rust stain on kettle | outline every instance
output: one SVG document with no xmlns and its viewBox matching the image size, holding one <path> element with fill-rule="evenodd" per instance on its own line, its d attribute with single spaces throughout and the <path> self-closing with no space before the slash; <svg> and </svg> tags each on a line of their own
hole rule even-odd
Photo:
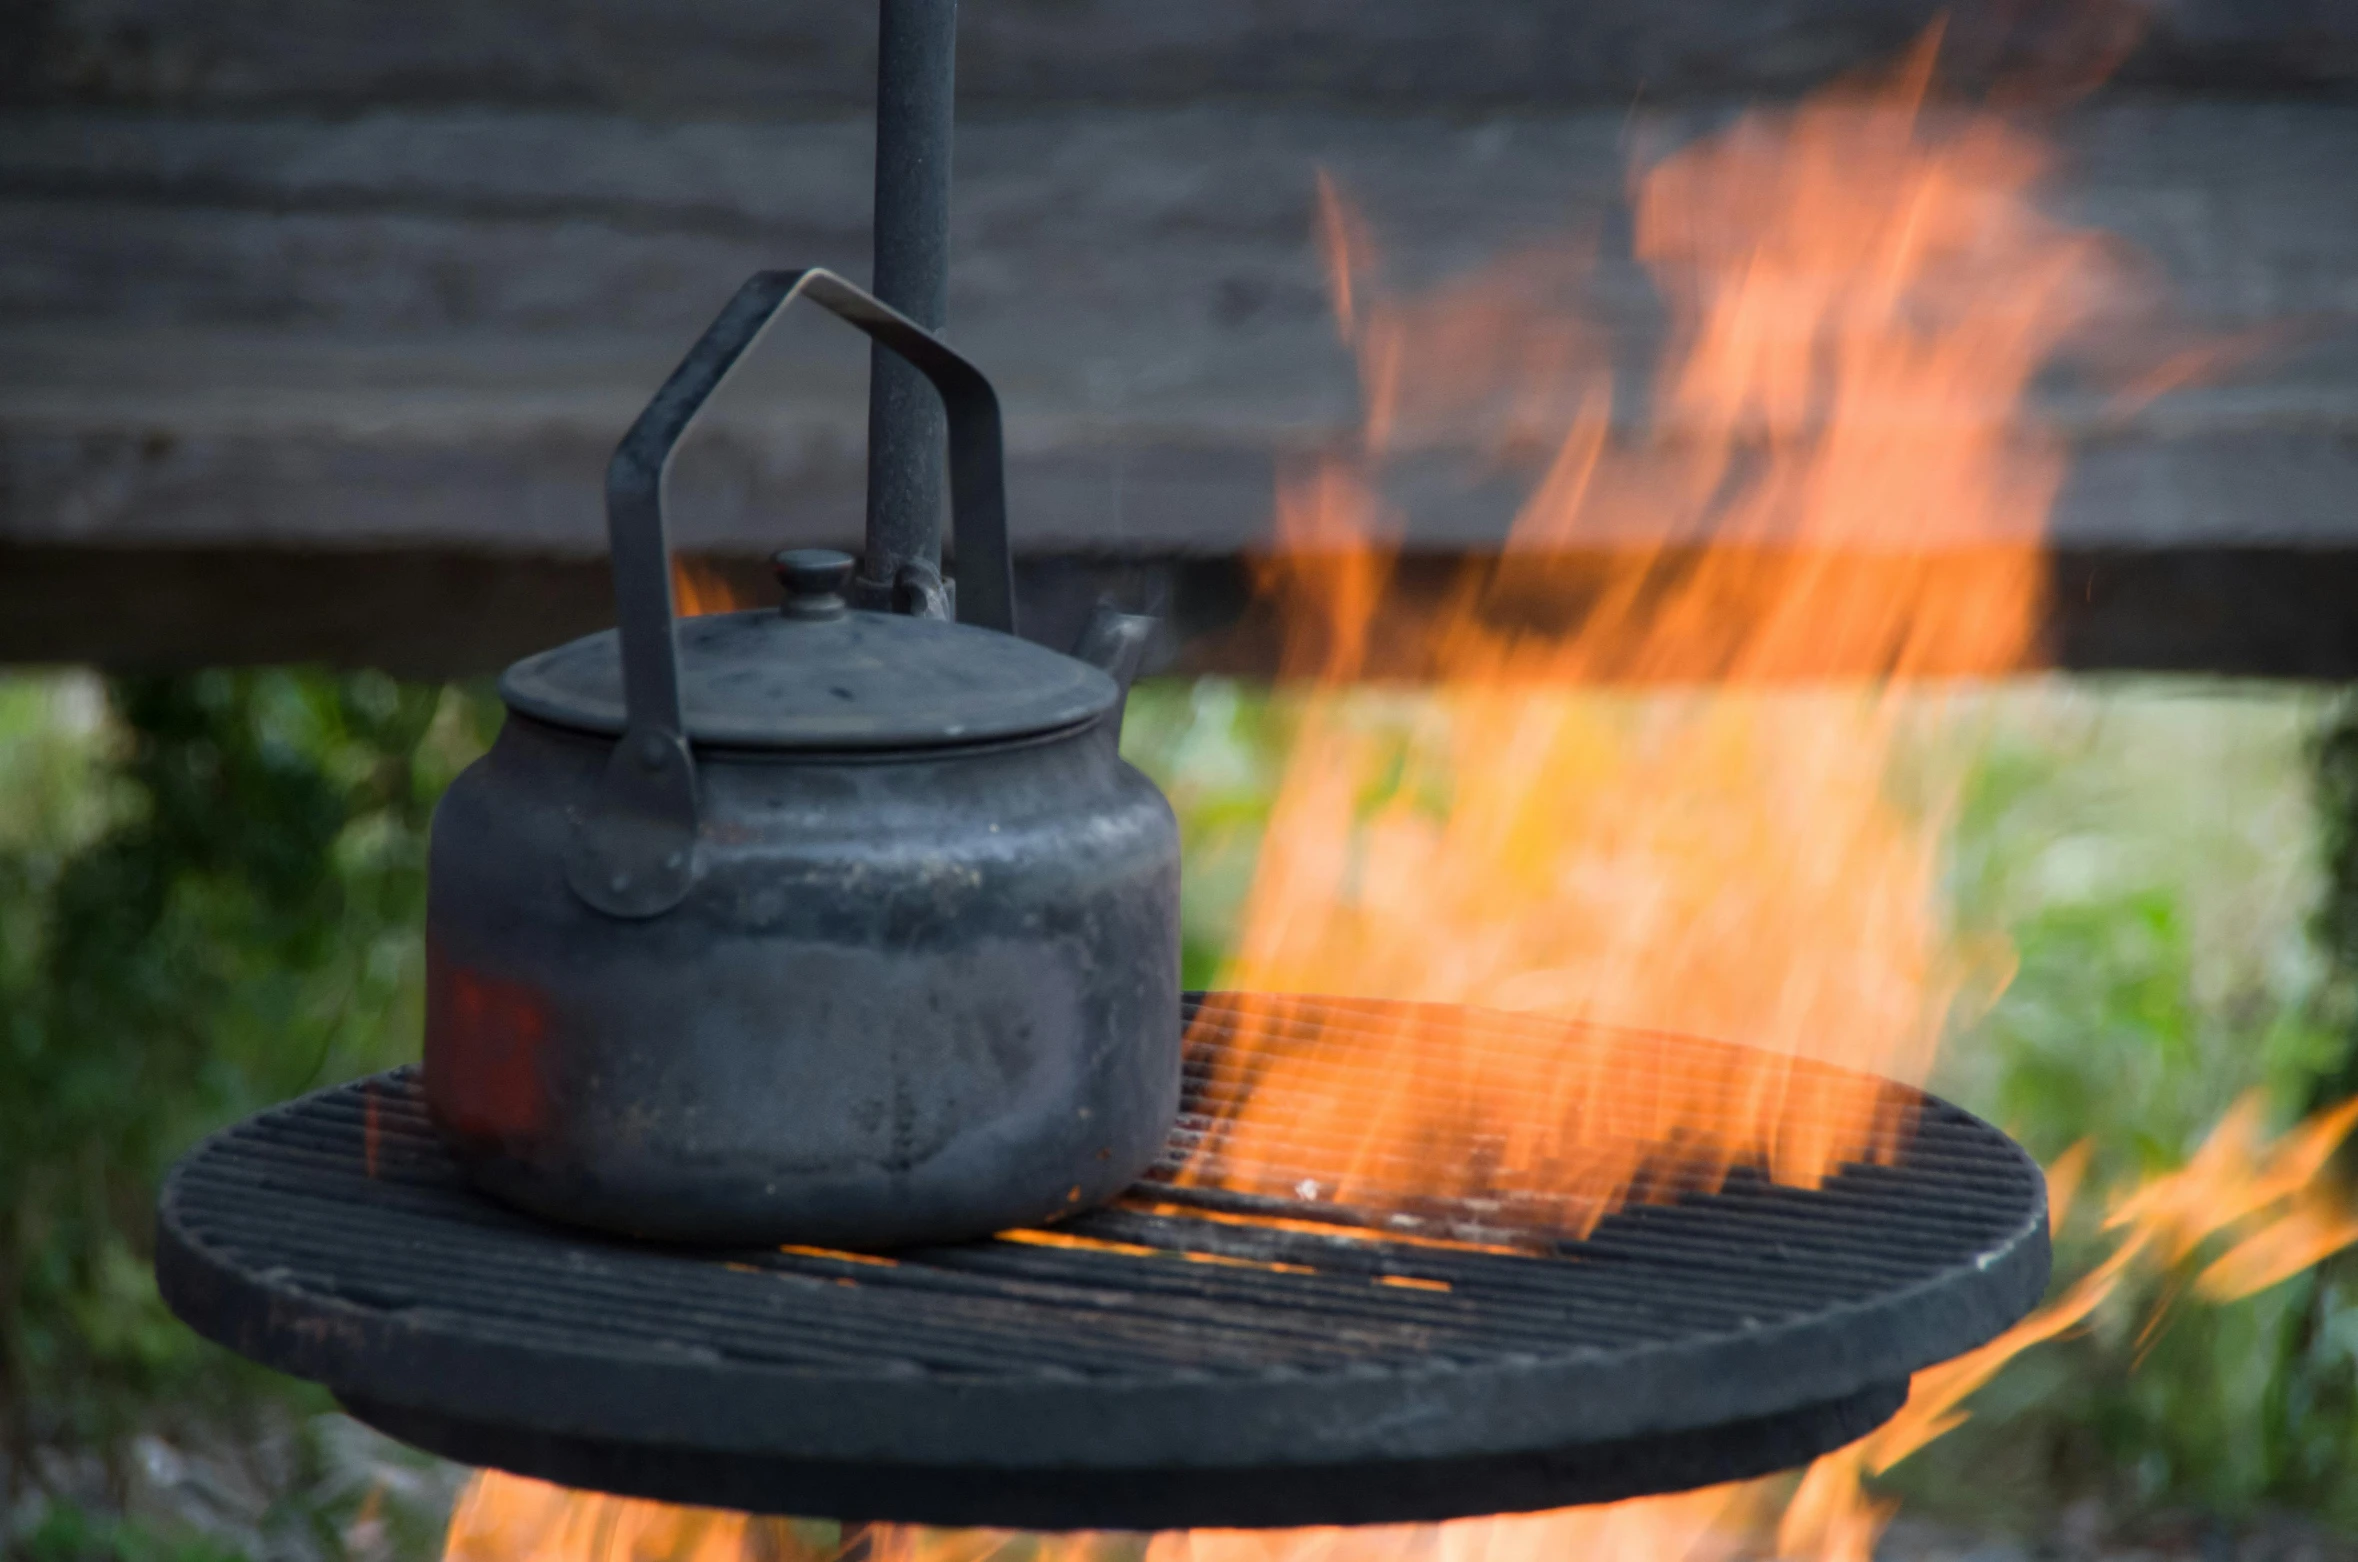
<svg viewBox="0 0 2358 1562">
<path fill-rule="evenodd" d="M 425 1072 L 430 1098 L 450 1128 L 462 1134 L 501 1137 L 529 1134 L 541 1128 L 545 1098 L 540 1072 L 540 1052 L 549 1032 L 547 999 L 531 986 L 459 966 L 429 940 Z"/>
</svg>

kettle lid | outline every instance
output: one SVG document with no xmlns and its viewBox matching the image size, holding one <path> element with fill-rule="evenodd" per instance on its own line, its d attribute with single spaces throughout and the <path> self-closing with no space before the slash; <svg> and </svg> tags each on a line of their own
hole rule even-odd
<svg viewBox="0 0 2358 1562">
<path fill-rule="evenodd" d="M 850 609 L 842 594 L 853 566 L 849 556 L 826 550 L 796 550 L 779 556 L 776 567 L 787 594 L 782 607 L 687 617 L 675 625 L 684 734 L 695 744 L 770 750 L 863 751 L 987 743 L 1048 732 L 1095 720 L 1121 701 L 1115 680 L 1094 666 L 1009 634 L 952 621 Z M 525 716 L 586 732 L 619 736 L 627 727 L 619 633 L 608 629 L 526 658 L 507 669 L 499 688 L 506 705 Z"/>
</svg>

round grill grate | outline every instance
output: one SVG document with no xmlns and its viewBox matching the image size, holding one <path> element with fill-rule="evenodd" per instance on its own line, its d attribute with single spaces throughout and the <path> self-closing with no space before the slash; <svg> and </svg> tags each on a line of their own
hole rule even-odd
<svg viewBox="0 0 2358 1562">
<path fill-rule="evenodd" d="M 1811 1191 L 1740 1170 L 1719 1187 L 1618 1211 L 1580 1240 L 1554 1235 L 1511 1200 L 1415 1205 L 1382 1213 L 1173 1184 L 1185 1156 L 1218 1157 L 1215 1054 L 1256 1023 L 1240 1012 L 1195 1026 L 1187 1105 L 1164 1164 L 1121 1203 L 1045 1230 L 880 1256 L 807 1249 L 710 1252 L 640 1244 L 541 1223 L 473 1193 L 434 1136 L 409 1070 L 337 1088 L 267 1112 L 206 1142 L 173 1171 L 160 1202 L 158 1272 L 167 1301 L 199 1332 L 271 1366 L 327 1384 L 364 1420 L 445 1455 L 572 1484 L 684 1502 L 850 1519 L 1061 1529 L 1393 1522 L 1552 1507 L 1689 1487 L 1794 1465 L 1864 1433 L 1898 1408 L 1909 1372 L 1979 1344 L 2034 1305 L 2048 1272 L 2044 1187 L 2035 1163 L 1986 1123 L 1926 1096 L 1893 1165 L 1853 1166 Z M 1476 1050 L 1562 1045 L 1564 1032 L 1477 1011 L 1419 1011 Z M 1398 1017 L 1398 1005 L 1315 1000 L 1290 1004 L 1286 1023 L 1342 1036 Z M 1665 1069 L 1728 1056 L 1720 1044 L 1664 1037 L 1647 1044 Z M 1357 1089 L 1347 1046 L 1333 1049 L 1336 1092 Z"/>
</svg>

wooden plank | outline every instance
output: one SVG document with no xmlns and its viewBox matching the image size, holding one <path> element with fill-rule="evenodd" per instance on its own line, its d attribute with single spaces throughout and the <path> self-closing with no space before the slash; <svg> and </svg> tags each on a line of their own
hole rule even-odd
<svg viewBox="0 0 2358 1562">
<path fill-rule="evenodd" d="M 11 263 L 0 275 L 0 321 L 76 319 L 298 327 L 307 333 L 695 328 L 737 268 L 757 261 L 865 267 L 869 132 L 860 120 L 660 125 L 592 115 L 444 112 L 314 120 L 225 121 L 97 114 L 0 117 L 0 207 Z M 1325 305 L 1311 236 L 1317 171 L 1327 169 L 1367 211 L 1394 276 L 1412 285 L 1547 238 L 1612 230 L 1633 156 L 1652 155 L 1726 122 L 1734 109 L 1456 117 L 1200 106 L 1166 111 L 1076 109 L 981 120 L 961 127 L 954 234 L 960 328 L 984 324 L 1034 291 L 1170 346 L 1195 326 L 1324 331 Z M 2116 233 L 2152 260 L 2194 320 L 2227 325 L 2358 308 L 2358 211 L 2342 197 L 2358 144 L 2358 103 L 2127 102 L 2081 113 L 2061 125 L 2051 196 L 2059 214 Z M 1613 320 L 1650 309 L 1643 278 L 1607 265 L 1594 302 Z"/>
<path fill-rule="evenodd" d="M 2128 85 L 2243 89 L 2345 85 L 2358 77 L 2358 18 L 2343 0 L 2176 0 L 2148 6 L 1948 6 L 1932 0 L 1217 0 L 995 0 L 962 8 L 960 81 L 969 102 L 1035 105 L 1051 101 L 1144 102 L 1239 94 L 1416 103 L 1625 104 L 1634 96 L 1790 92 L 1889 56 L 1945 13 L 1952 58 L 1970 75 L 1996 65 L 2084 68 L 2093 35 L 2126 16 L 2143 22 L 2143 40 L 2119 68 Z M 455 103 L 592 107 L 640 114 L 766 116 L 792 105 L 861 103 L 873 78 L 874 14 L 871 0 L 668 0 L 406 0 L 311 0 L 297 11 L 266 0 L 45 0 L 0 11 L 0 88 L 10 101 L 257 111 Z"/>
<path fill-rule="evenodd" d="M 598 477 L 611 443 L 712 309 L 755 266 L 817 260 L 864 272 L 865 128 L 850 120 L 664 126 L 596 116 L 445 111 L 326 122 L 52 114 L 0 123 L 0 535 L 30 542 L 464 547 L 591 555 L 602 545 Z M 1727 111 L 1441 118 L 1201 107 L 1166 111 L 1071 110 L 976 122 L 962 132 L 953 335 L 997 376 L 1009 409 L 1016 539 L 1029 552 L 1225 553 L 1267 540 L 1274 466 L 1349 434 L 1358 406 L 1310 240 L 1316 167 L 1330 166 L 1369 210 L 1394 275 L 1429 282 L 1579 224 L 1614 224 L 1631 138 L 1673 145 Z M 2358 105 L 2125 102 L 2067 124 L 2054 201 L 2149 254 L 2190 329 L 2285 325 L 2285 347 L 2256 367 L 2120 420 L 2090 395 L 2049 387 L 2037 414 L 2071 441 L 2076 461 L 2054 525 L 2067 547 L 2358 546 L 2358 203 L 2345 198 L 2358 153 Z M 862 352 L 832 322 L 796 321 L 728 393 L 680 463 L 679 517 L 689 545 L 751 552 L 788 542 L 847 542 L 859 507 Z M 1525 480 L 1472 480 L 1485 430 L 1469 426 L 1393 474 L 1415 546 L 1447 550 L 1496 543 Z M 1644 365 L 1662 312 L 1634 269 L 1606 264 L 1591 299 L 1626 363 Z"/>
<path fill-rule="evenodd" d="M 376 669 L 421 678 L 486 677 L 516 658 L 611 623 L 611 591 L 603 560 L 409 549 L 118 548 L 0 545 L 0 664 L 75 663 L 127 671 L 296 662 Z M 2035 668 L 2280 678 L 2358 681 L 2358 552 L 2269 547 L 2172 549 L 2066 549 L 2047 558 Z M 1276 618 L 1254 599 L 1248 565 L 1236 557 L 1110 559 L 1102 555 L 1055 555 L 1020 560 L 1017 595 L 1024 632 L 1050 646 L 1069 647 L 1101 595 L 1165 617 L 1156 663 L 1164 671 L 1258 678 L 1278 673 Z M 1521 628 L 1562 635 L 1577 629 L 1581 605 L 1623 560 L 1602 554 L 1551 560 L 1551 589 L 1521 604 Z M 1436 601 L 1479 557 L 1424 553 L 1402 561 L 1400 602 L 1407 612 Z M 759 558 L 704 559 L 748 605 L 773 599 L 775 588 Z M 1856 678 L 1880 671 L 1872 660 L 1825 657 L 1759 672 L 1794 679 Z M 1817 559 L 1810 566 L 1858 591 L 1872 591 L 1889 558 Z M 1416 678 L 1428 669 L 1393 655 L 1372 670 L 1381 677 Z M 1650 679 L 1707 676 L 1709 666 L 1650 668 Z M 1599 680 L 1630 676 L 1604 657 L 1589 670 Z M 1740 602 L 1728 627 L 1742 629 Z"/>
</svg>

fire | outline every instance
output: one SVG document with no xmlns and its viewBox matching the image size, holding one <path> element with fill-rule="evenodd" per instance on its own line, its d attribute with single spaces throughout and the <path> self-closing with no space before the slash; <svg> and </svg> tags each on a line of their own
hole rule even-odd
<svg viewBox="0 0 2358 1562">
<path fill-rule="evenodd" d="M 2238 1101 L 2182 1171 L 2150 1181 L 2108 1218 L 2107 1226 L 2127 1232 L 2124 1247 L 2157 1246 L 2172 1262 L 2183 1262 L 2213 1235 L 2237 1229 L 2241 1237 L 2195 1278 L 2196 1290 L 2210 1300 L 2229 1300 L 2264 1289 L 2305 1269 L 2358 1238 L 2358 1217 L 2319 1174 L 2358 1120 L 2358 1098 L 2314 1118 L 2273 1146 L 2261 1142 L 2264 1102 L 2254 1093 Z"/>
<path fill-rule="evenodd" d="M 1028 1551 L 1027 1537 L 987 1530 L 933 1530 L 915 1526 L 853 1525 L 758 1516 L 582 1492 L 488 1470 L 474 1479 L 456 1505 L 443 1562 L 988 1562 L 1010 1547 Z M 1092 1536 L 1061 1537 L 1059 1562 L 1092 1562 L 1104 1543 Z"/>
<path fill-rule="evenodd" d="M 1931 708 L 1924 681 L 2001 674 L 2037 663 L 2042 527 L 2065 466 L 2057 441 L 2020 415 L 2027 388 L 2085 321 L 2118 264 L 2106 242 L 2038 210 L 2043 146 L 2001 119 L 1931 111 L 1929 42 L 1884 83 L 1749 118 L 1635 174 L 1636 244 L 1672 322 L 1648 395 L 1616 380 L 1603 334 L 1566 300 L 1588 275 L 1580 253 L 1537 249 L 1420 295 L 1386 289 L 1369 224 L 1322 178 L 1318 233 L 1365 396 L 1358 437 L 1286 473 L 1262 593 L 1278 610 L 1294 740 L 1223 988 L 1274 995 L 1320 993 L 1481 1004 L 1562 1029 L 1545 1065 L 1494 1076 L 1441 1050 L 1414 1023 L 1355 1035 L 1367 1092 L 1323 1103 L 1283 1088 L 1298 1054 L 1242 1057 L 1215 1087 L 1233 1104 L 1216 1176 L 1268 1193 L 1263 1142 L 1334 1147 L 1312 1197 L 1379 1206 L 1411 1194 L 1523 1193 L 1580 1227 L 1627 1201 L 1713 1181 L 1742 1164 L 1809 1186 L 1848 1160 L 1888 1156 L 1905 1108 L 1874 1076 L 1920 1081 L 1976 963 L 1943 922 L 1938 867 L 1959 777 L 1900 773 L 1900 739 Z M 1866 1562 L 1885 1515 L 1866 1482 L 1964 1419 L 1963 1401 L 2020 1351 L 2081 1326 L 2138 1265 L 2195 1265 L 2198 1296 L 2247 1295 L 2358 1239 L 2358 1215 L 2318 1186 L 2319 1169 L 2358 1119 L 2358 1102 L 2267 1143 L 2247 1101 L 2179 1171 L 2154 1179 L 2108 1212 L 2112 1255 L 2048 1306 L 1977 1352 L 1920 1373 L 1898 1418 L 1804 1476 L 1557 1513 L 1388 1528 L 1158 1534 L 1141 1562 L 1548 1562 L 1571 1555 L 1713 1562 L 1744 1553 Z M 896 1562 L 983 1562 L 1011 1544 L 1061 1562 L 1140 1552 L 1137 1540 L 808 1524 L 666 1507 L 481 1474 L 453 1517 L 447 1561 L 710 1562 L 891 1553 Z M 1420 599 L 1398 566 L 1387 465 L 1463 444 L 1471 428 L 1490 467 L 1531 474 L 1504 558 Z M 1758 1054 L 1705 1078 L 1656 1070 L 1642 1099 L 1621 1088 L 1662 1031 L 1741 1040 Z M 1403 674 L 1430 685 L 1409 713 L 1372 683 Z M 2057 1217 L 2077 1186 L 2084 1154 L 2054 1167 Z M 682 611 L 708 610 L 693 565 L 681 568 Z M 1644 701 L 1596 691 L 1613 683 L 1655 686 Z"/>
<path fill-rule="evenodd" d="M 725 573 L 716 564 L 679 554 L 673 559 L 672 578 L 675 611 L 681 616 L 694 616 L 733 611 L 753 605 L 742 596 Z"/>
<path fill-rule="evenodd" d="M 1196 1531 L 1159 1534 L 1148 1545 L 1143 1562 L 1563 1562 L 1570 1558 L 1644 1559 L 1648 1562 L 1722 1562 L 1747 1553 L 1768 1508 L 1765 1483 L 1720 1486 L 1675 1496 L 1534 1515 L 1466 1520 L 1437 1525 L 1279 1531 Z"/>
<path fill-rule="evenodd" d="M 445 1562 L 686 1562 L 692 1558 L 735 1559 L 757 1554 L 749 1548 L 756 1531 L 785 1525 L 744 1515 L 587 1494 L 498 1472 L 483 1472 L 473 1479 L 454 1511 L 444 1553 Z M 779 1557 L 800 1559 L 808 1548 L 790 1545 L 775 1552 Z"/>
<path fill-rule="evenodd" d="M 1343 1145 L 1319 1196 L 1381 1206 L 1401 1195 L 1385 1164 L 1418 1167 L 1417 1194 L 1548 1193 L 1582 1227 L 1640 1190 L 1678 1190 L 1749 1162 L 1797 1185 L 1891 1153 L 1902 1102 L 1871 1075 L 1920 1081 L 1967 969 L 1943 926 L 1936 875 L 1956 778 L 1916 777 L 1907 802 L 1893 768 L 1903 721 L 1921 718 L 1925 678 L 2003 672 L 2035 662 L 2043 521 L 2065 466 L 2056 441 L 2018 416 L 2029 383 L 2083 321 L 2113 262 L 2105 244 L 2038 211 L 2041 146 L 1994 118 L 1939 119 L 1926 111 L 1929 46 L 1873 95 L 1837 94 L 1782 116 L 1757 115 L 1644 171 L 1635 182 L 1636 244 L 1673 317 L 1642 437 L 1616 428 L 1617 386 L 1598 330 L 1544 301 L 1576 293 L 1582 257 L 1544 250 L 1418 297 L 1383 292 L 1363 223 L 1323 184 L 1321 231 L 1366 399 L 1360 440 L 1287 478 L 1264 587 L 1282 609 L 1297 731 L 1223 988 L 1476 1003 L 1556 1018 L 1727 1037 L 1761 1048 L 1749 1061 L 1632 1096 L 1618 1084 L 1648 1072 L 1644 1040 L 1567 1026 L 1549 1065 L 1488 1076 L 1406 1029 L 1365 1054 L 1369 1097 L 1304 1105 L 1286 1085 L 1300 1054 L 1233 1055 L 1220 1180 L 1276 1192 L 1260 1141 Z M 1537 477 L 1504 555 L 1422 610 L 1394 590 L 1385 461 L 1445 442 L 1469 424 L 1489 433 L 1498 462 L 1536 452 Z M 1432 680 L 1412 722 L 1388 721 L 1365 680 L 1403 669 Z M 1579 591 L 1588 610 L 1568 631 L 1531 627 L 1531 604 Z M 1639 703 L 1593 692 L 1605 680 L 1695 684 Z M 1850 672 L 1851 684 L 1797 689 L 1793 678 Z"/>
</svg>

